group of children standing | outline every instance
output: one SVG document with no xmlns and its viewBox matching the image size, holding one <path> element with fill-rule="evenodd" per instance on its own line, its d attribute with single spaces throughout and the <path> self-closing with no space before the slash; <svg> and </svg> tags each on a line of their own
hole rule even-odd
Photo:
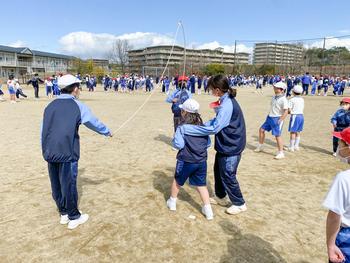
<svg viewBox="0 0 350 263">
<path fill-rule="evenodd" d="M 285 95 L 285 92 L 287 88 L 286 84 L 281 81 L 273 84 L 275 96 L 273 96 L 269 113 L 265 121 L 259 129 L 259 141 L 255 152 L 260 152 L 263 150 L 263 146 L 265 139 L 265 131 L 270 132 L 271 131 L 276 140 L 278 150 L 277 154 L 274 158 L 278 160 L 285 158 L 283 150 L 284 149 L 282 137 L 281 138 L 284 121 L 289 114 L 291 114 L 288 132 L 290 132 L 290 143 L 287 149 L 291 152 L 298 151 L 300 142 L 300 135 L 303 130 L 304 122 L 304 118 L 303 114 L 304 108 L 304 100 L 301 96 L 303 92 L 303 87 L 299 85 L 294 86 L 292 90 L 293 97 L 288 101 Z"/>
</svg>

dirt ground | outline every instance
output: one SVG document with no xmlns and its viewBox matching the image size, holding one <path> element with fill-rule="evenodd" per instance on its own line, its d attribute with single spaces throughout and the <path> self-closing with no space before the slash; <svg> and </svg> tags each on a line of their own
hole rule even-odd
<svg viewBox="0 0 350 263">
<path fill-rule="evenodd" d="M 244 112 L 247 126 L 247 147 L 243 154 L 238 176 L 248 207 L 247 212 L 234 216 L 227 215 L 222 207 L 214 206 L 215 219 L 209 223 L 200 213 L 200 200 L 196 191 L 187 185 L 180 193 L 177 212 L 170 212 L 165 205 L 174 171 L 176 152 L 171 149 L 172 127 L 172 117 L 169 104 L 164 102 L 165 96 L 157 91 L 136 117 L 110 139 L 94 133 L 83 126 L 80 130 L 81 140 L 81 154 L 78 185 L 80 209 L 90 215 L 89 222 L 71 231 L 59 224 L 59 217 L 52 199 L 46 164 L 41 155 L 40 140 L 40 128 L 43 111 L 49 100 L 45 98 L 34 100 L 32 89 L 24 90 L 32 97 L 17 104 L 0 103 L 0 158 L 1 162 L 0 177 L 1 182 L 0 191 L 1 208 L 0 219 L 0 262 L 240 262 L 270 263 L 275 262 L 326 262 L 325 230 L 326 211 L 320 206 L 332 180 L 336 173 L 347 168 L 331 155 L 330 115 L 337 109 L 339 97 L 305 97 L 305 127 L 301 142 L 302 151 L 295 153 L 286 153 L 286 159 L 277 161 L 273 159 L 276 149 L 273 137 L 268 134 L 264 153 L 254 153 L 259 128 L 267 114 L 272 93 L 271 88 L 266 88 L 264 95 L 255 94 L 253 88 L 240 88 L 237 98 Z M 101 92 L 89 93 L 85 91 L 80 97 L 105 124 L 115 131 L 148 97 L 144 93 L 132 94 L 118 94 Z M 195 99 L 200 102 L 203 119 L 207 120 L 215 114 L 207 105 L 216 99 L 207 95 L 196 95 Z M 215 151 L 211 147 L 208 162 L 208 179 L 213 189 L 213 164 Z M 287 125 L 284 126 L 283 138 L 288 141 Z M 196 219 L 190 219 L 189 215 L 194 215 Z"/>
</svg>

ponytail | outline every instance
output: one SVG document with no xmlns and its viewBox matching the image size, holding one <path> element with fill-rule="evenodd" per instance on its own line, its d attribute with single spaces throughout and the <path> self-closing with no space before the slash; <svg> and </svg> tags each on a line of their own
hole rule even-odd
<svg viewBox="0 0 350 263">
<path fill-rule="evenodd" d="M 228 91 L 229 97 L 231 98 L 235 98 L 237 94 L 237 89 L 236 89 L 232 87 L 230 87 Z"/>
<path fill-rule="evenodd" d="M 237 93 L 236 89 L 230 87 L 228 78 L 224 75 L 220 74 L 220 75 L 211 76 L 208 82 L 208 87 L 211 89 L 219 89 L 221 92 L 229 94 L 230 98 L 235 98 Z"/>
</svg>

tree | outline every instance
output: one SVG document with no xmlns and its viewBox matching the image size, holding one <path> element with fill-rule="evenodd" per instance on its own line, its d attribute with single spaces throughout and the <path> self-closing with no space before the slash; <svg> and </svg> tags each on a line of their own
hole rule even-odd
<svg viewBox="0 0 350 263">
<path fill-rule="evenodd" d="M 204 70 L 205 74 L 209 75 L 210 77 L 211 75 L 224 74 L 225 72 L 225 68 L 223 64 L 213 64 L 215 63 L 206 65 L 205 69 Z"/>
<path fill-rule="evenodd" d="M 132 46 L 130 45 L 128 40 L 124 40 L 118 39 L 112 44 L 112 47 L 108 55 L 109 60 L 110 60 L 115 63 L 118 63 L 121 67 L 123 73 L 124 73 L 125 65 L 127 65 L 128 61 L 128 51 L 132 49 Z"/>
</svg>

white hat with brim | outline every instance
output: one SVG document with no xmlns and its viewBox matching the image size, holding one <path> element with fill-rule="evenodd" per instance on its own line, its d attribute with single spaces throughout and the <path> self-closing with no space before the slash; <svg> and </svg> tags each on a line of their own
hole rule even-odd
<svg viewBox="0 0 350 263">
<path fill-rule="evenodd" d="M 68 74 L 63 76 L 58 79 L 58 86 L 60 86 L 60 88 L 64 88 L 73 84 L 77 83 L 81 83 L 81 80 L 80 80 L 76 77 L 70 74 Z"/>
<path fill-rule="evenodd" d="M 297 85 L 293 87 L 293 92 L 300 94 L 304 91 L 303 90 L 302 86 L 298 85 Z"/>
<path fill-rule="evenodd" d="M 200 106 L 198 102 L 196 100 L 192 99 L 187 99 L 184 103 L 179 105 L 179 109 L 180 108 L 185 111 L 191 113 L 198 113 Z"/>
<path fill-rule="evenodd" d="M 273 87 L 280 89 L 285 90 L 287 86 L 286 85 L 286 84 L 281 81 L 279 82 L 278 82 L 272 85 L 275 86 Z"/>
</svg>

